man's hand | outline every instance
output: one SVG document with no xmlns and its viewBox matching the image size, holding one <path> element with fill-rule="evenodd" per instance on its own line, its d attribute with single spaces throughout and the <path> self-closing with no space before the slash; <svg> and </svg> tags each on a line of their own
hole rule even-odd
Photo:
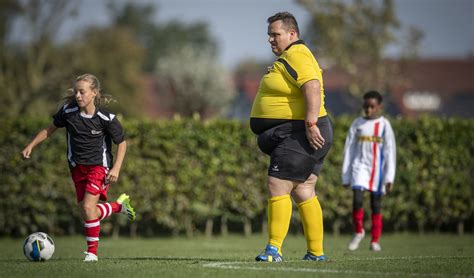
<svg viewBox="0 0 474 278">
<path fill-rule="evenodd" d="M 312 147 L 316 150 L 321 149 L 325 142 L 325 140 L 321 134 L 319 128 L 315 125 L 311 127 L 306 127 L 306 135 L 309 142 Z"/>
</svg>

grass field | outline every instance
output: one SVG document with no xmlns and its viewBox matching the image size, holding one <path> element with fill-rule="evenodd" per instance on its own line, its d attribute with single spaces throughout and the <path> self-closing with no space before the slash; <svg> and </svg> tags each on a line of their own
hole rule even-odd
<svg viewBox="0 0 474 278">
<path fill-rule="evenodd" d="M 181 238 L 135 239 L 122 238 L 117 240 L 102 237 L 99 251 L 100 261 L 96 263 L 82 263 L 84 244 L 82 237 L 55 237 L 56 251 L 51 261 L 40 263 L 28 262 L 22 252 L 22 239 L 14 239 L 6 238 L 0 239 L 0 277 L 157 277 L 310 277 L 404 277 L 408 276 L 435 277 L 474 277 L 474 235 L 457 236 L 453 235 L 428 235 L 397 234 L 383 236 L 381 240 L 383 251 L 376 253 L 368 251 L 369 239 L 364 240 L 360 250 L 351 253 L 345 249 L 350 236 L 333 237 L 328 235 L 325 239 L 325 252 L 329 259 L 324 262 L 304 262 L 300 260 L 306 251 L 303 237 L 290 236 L 285 240 L 284 252 L 285 263 L 254 263 L 254 257 L 264 248 L 266 236 L 244 237 L 240 236 L 218 237 L 212 239 L 200 238 L 189 239 Z"/>
</svg>

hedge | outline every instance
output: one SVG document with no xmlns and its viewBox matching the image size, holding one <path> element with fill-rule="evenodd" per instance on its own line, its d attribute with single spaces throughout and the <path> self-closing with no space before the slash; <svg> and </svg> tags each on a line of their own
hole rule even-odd
<svg viewBox="0 0 474 278">
<path fill-rule="evenodd" d="M 200 121 L 187 119 L 168 121 L 136 120 L 122 120 L 127 135 L 128 151 L 118 183 L 111 186 L 109 196 L 113 199 L 124 191 L 130 195 L 138 213 L 137 220 L 130 225 L 124 217 L 112 217 L 102 224 L 103 234 L 125 234 L 147 236 L 184 234 L 190 237 L 199 232 L 208 235 L 231 232 L 248 234 L 266 229 L 266 177 L 268 158 L 257 149 L 255 138 L 247 124 L 229 120 Z M 383 198 L 384 231 L 456 231 L 460 233 L 473 230 L 473 180 L 474 120 L 430 117 L 426 116 L 418 119 L 392 119 L 397 141 L 397 175 L 393 192 Z M 49 124 L 49 119 L 19 118 L 15 119 L 2 119 L 0 133 L 1 152 L 0 157 L 0 235 L 22 236 L 30 232 L 40 230 L 57 234 L 73 234 L 82 232 L 82 222 L 78 213 L 73 184 L 69 174 L 66 159 L 65 130 L 59 131 L 35 149 L 30 159 L 24 161 L 20 155 L 21 150 L 38 131 Z M 334 120 L 334 144 L 326 161 L 316 188 L 323 210 L 326 231 L 335 233 L 351 231 L 352 192 L 341 185 L 340 178 L 343 147 L 346 133 L 353 118 L 339 117 Z M 295 208 L 290 231 L 296 233 L 302 232 L 298 214 Z M 370 229 L 369 203 L 366 197 L 366 226 Z"/>
</svg>

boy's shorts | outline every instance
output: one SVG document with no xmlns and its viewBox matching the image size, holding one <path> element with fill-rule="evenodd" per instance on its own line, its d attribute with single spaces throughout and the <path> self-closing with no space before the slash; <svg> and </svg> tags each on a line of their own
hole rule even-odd
<svg viewBox="0 0 474 278">
<path fill-rule="evenodd" d="M 72 178 L 75 184 L 77 203 L 81 202 L 84 198 L 86 191 L 93 195 L 100 195 L 100 200 L 105 201 L 107 200 L 107 192 L 109 188 L 110 184 L 106 180 L 108 169 L 105 167 L 98 165 L 83 165 L 77 164 L 71 171 Z"/>
</svg>

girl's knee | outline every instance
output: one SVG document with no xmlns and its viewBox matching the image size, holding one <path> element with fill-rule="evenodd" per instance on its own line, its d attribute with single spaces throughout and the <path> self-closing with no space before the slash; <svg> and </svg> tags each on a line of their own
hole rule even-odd
<svg viewBox="0 0 474 278">
<path fill-rule="evenodd" d="M 82 203 L 81 205 L 80 203 L 80 208 L 81 214 L 84 220 L 92 220 L 97 218 L 97 208 L 95 204 L 87 203 Z"/>
</svg>

